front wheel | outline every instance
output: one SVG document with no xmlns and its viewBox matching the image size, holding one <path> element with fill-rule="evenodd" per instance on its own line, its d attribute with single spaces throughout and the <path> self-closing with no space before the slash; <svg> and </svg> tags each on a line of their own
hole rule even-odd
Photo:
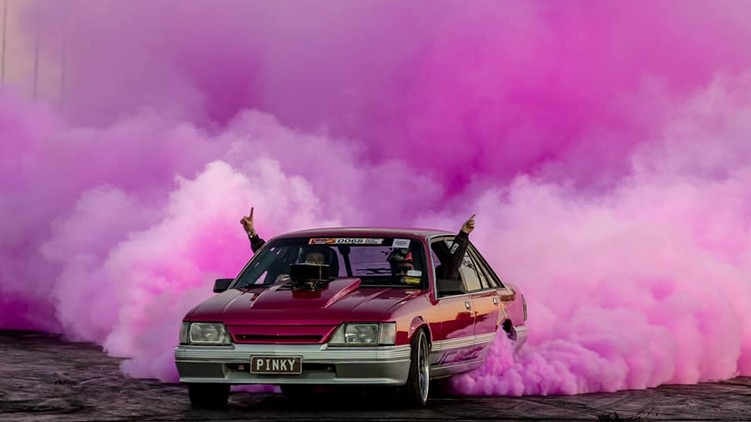
<svg viewBox="0 0 751 422">
<path fill-rule="evenodd" d="M 188 386 L 190 402 L 194 408 L 205 409 L 213 409 L 222 408 L 227 406 L 230 389 L 230 384 L 189 384 Z"/>
<path fill-rule="evenodd" d="M 430 379 L 429 354 L 429 346 L 425 330 L 421 329 L 414 335 L 411 344 L 411 361 L 407 383 L 403 389 L 403 399 L 408 406 L 413 407 L 423 407 L 426 405 L 429 393 Z"/>
</svg>

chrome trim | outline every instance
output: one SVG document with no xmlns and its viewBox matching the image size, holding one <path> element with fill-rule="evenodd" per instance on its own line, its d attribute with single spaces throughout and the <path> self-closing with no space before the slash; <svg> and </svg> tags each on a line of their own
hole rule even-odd
<svg viewBox="0 0 751 422">
<path fill-rule="evenodd" d="M 344 363 L 352 360 L 357 362 L 410 359 L 410 345 L 394 346 L 368 347 L 359 346 L 355 347 L 346 347 L 342 346 L 330 347 L 326 344 L 320 345 L 286 345 L 264 344 L 235 344 L 230 347 L 179 346 L 175 350 L 175 360 L 200 360 L 221 361 L 231 363 L 241 363 L 247 361 L 251 354 L 260 354 L 272 356 L 300 355 L 305 363 Z"/>
<path fill-rule="evenodd" d="M 522 325 L 518 326 L 514 326 L 514 328 L 517 334 L 517 338 L 518 338 L 523 335 L 525 337 L 527 336 L 528 330 L 526 326 L 525 325 Z"/>
<path fill-rule="evenodd" d="M 526 326 L 514 326 L 514 327 L 516 334 L 516 340 L 515 349 L 517 350 L 526 342 L 528 334 L 528 330 Z"/>
<path fill-rule="evenodd" d="M 469 336 L 461 338 L 433 342 L 430 356 L 431 366 L 431 379 L 435 379 L 442 378 L 456 374 L 473 370 L 480 366 L 484 361 L 489 350 L 489 346 L 496 338 L 497 333 L 489 333 L 476 336 Z M 468 350 L 479 347 L 477 358 L 465 361 L 456 362 L 442 363 L 447 355 L 465 350 Z"/>
<path fill-rule="evenodd" d="M 475 346 L 476 345 L 484 345 L 492 342 L 496 338 L 496 333 L 490 333 L 477 336 L 470 336 L 453 339 L 434 341 L 432 344 L 431 352 L 437 352 L 458 348 Z"/>
<path fill-rule="evenodd" d="M 497 333 L 485 333 L 487 334 L 477 335 L 476 337 L 476 341 L 478 344 L 489 343 L 495 340 Z"/>
<path fill-rule="evenodd" d="M 463 347 L 456 347 L 449 349 L 443 350 L 435 354 L 431 354 L 432 361 L 431 372 L 431 378 L 443 378 L 447 376 L 453 375 L 473 370 L 482 365 L 490 349 L 488 346 L 495 338 L 495 336 L 484 335 L 480 338 L 489 338 L 490 340 L 483 343 L 482 341 Z M 455 352 L 461 353 L 464 350 L 472 350 L 474 349 L 478 355 L 473 359 L 465 360 L 457 362 L 453 361 L 443 362 L 444 357 Z"/>
<path fill-rule="evenodd" d="M 483 358 L 469 361 L 449 364 L 445 364 L 437 366 L 431 366 L 431 379 L 438 379 L 445 378 L 449 376 L 474 370 L 481 366 L 484 361 L 484 355 Z"/>
<path fill-rule="evenodd" d="M 411 345 L 368 347 L 329 347 L 325 344 L 321 345 L 279 345 L 257 344 L 236 344 L 230 347 L 213 347 L 181 345 L 175 349 L 175 362 L 182 383 L 264 384 L 325 384 L 332 385 L 361 384 L 404 385 L 407 380 L 410 364 Z M 303 373 L 276 375 L 253 374 L 248 370 L 240 370 L 234 365 L 243 364 L 250 365 L 250 355 L 279 356 L 302 356 Z M 321 367 L 310 367 L 317 364 Z"/>
<path fill-rule="evenodd" d="M 190 383 L 233 384 L 231 385 L 250 384 L 269 384 L 276 385 L 287 384 L 300 385 L 304 384 L 315 385 L 384 385 L 401 386 L 406 384 L 406 378 L 371 377 L 365 378 L 342 378 L 322 379 L 314 378 L 310 379 L 306 378 L 301 378 L 293 379 L 281 377 L 247 378 L 217 378 L 195 377 L 180 377 L 179 382 L 185 384 Z"/>
</svg>

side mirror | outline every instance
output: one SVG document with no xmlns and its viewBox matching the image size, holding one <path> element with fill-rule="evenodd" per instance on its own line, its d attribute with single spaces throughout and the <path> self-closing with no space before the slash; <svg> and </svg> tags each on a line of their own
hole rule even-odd
<svg viewBox="0 0 751 422">
<path fill-rule="evenodd" d="M 229 287 L 233 280 L 234 279 L 228 278 L 221 278 L 223 279 L 219 279 L 215 280 L 215 282 L 213 290 L 214 293 L 220 293 L 226 291 Z"/>
</svg>

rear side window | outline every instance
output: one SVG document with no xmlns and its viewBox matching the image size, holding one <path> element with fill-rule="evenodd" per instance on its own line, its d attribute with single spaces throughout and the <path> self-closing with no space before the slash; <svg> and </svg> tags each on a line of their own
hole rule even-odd
<svg viewBox="0 0 751 422">
<path fill-rule="evenodd" d="M 461 276 L 464 283 L 465 289 L 469 292 L 480 290 L 483 288 L 474 263 L 470 257 L 465 253 L 460 270 Z"/>
<path fill-rule="evenodd" d="M 501 287 L 505 287 L 500 279 L 496 274 L 478 251 L 470 243 L 470 247 L 468 249 L 477 265 L 477 269 L 479 273 L 485 280 L 489 287 L 496 288 Z"/>
</svg>

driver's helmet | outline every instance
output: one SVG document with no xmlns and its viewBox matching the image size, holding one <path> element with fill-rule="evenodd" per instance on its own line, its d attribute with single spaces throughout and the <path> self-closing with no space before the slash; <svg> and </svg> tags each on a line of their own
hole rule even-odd
<svg viewBox="0 0 751 422">
<path fill-rule="evenodd" d="M 414 261 L 412 251 L 407 248 L 396 248 L 391 251 L 388 256 L 387 259 L 391 267 L 394 274 L 406 274 L 410 270 L 414 270 Z"/>
<path fill-rule="evenodd" d="M 338 258 L 335 250 L 327 246 L 321 245 L 306 245 L 300 249 L 300 252 L 298 262 L 303 263 L 310 263 L 322 265 L 328 265 L 330 273 L 335 276 L 338 274 Z"/>
</svg>

